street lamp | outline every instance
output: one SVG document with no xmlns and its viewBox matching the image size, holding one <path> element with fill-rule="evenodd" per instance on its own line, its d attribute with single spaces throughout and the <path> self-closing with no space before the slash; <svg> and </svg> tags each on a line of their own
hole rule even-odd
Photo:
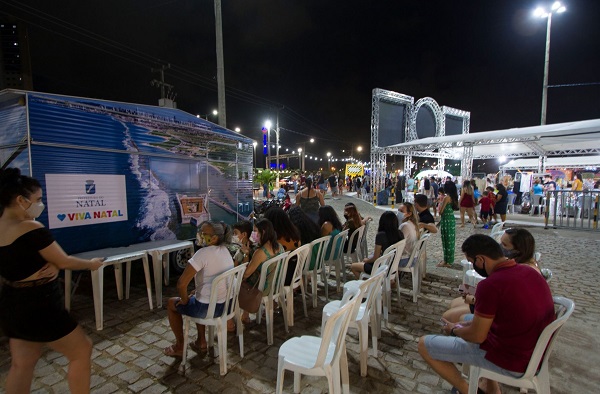
<svg viewBox="0 0 600 394">
<path fill-rule="evenodd" d="M 299 157 L 301 157 L 300 170 L 303 171 L 305 170 L 305 164 L 306 150 L 305 148 L 306 142 L 314 143 L 315 142 L 314 138 L 310 138 L 310 140 L 309 141 L 305 141 L 300 144 L 302 144 L 302 148 L 298 148 L 299 153 L 302 152 L 304 152 L 304 154 Z"/>
<path fill-rule="evenodd" d="M 327 152 L 326 154 L 328 159 L 328 169 L 329 171 L 331 166 L 330 164 L 331 152 Z"/>
<path fill-rule="evenodd" d="M 199 114 L 195 116 L 198 118 L 202 118 L 206 120 L 208 120 L 208 118 L 209 114 L 199 115 Z M 212 112 L 213 117 L 218 115 L 218 112 L 215 108 Z"/>
<path fill-rule="evenodd" d="M 254 140 L 252 144 L 253 146 L 253 167 L 256 166 L 256 150 L 257 142 L 255 141 Z"/>
<path fill-rule="evenodd" d="M 541 117 L 541 125 L 546 125 L 547 100 L 548 78 L 549 64 L 550 42 L 551 25 L 552 15 L 555 13 L 561 13 L 566 11 L 566 7 L 562 5 L 559 1 L 555 1 L 552 5 L 549 11 L 541 7 L 536 8 L 533 14 L 536 17 L 543 18 L 547 18 L 547 27 L 546 42 L 545 55 L 544 72 Z"/>
<path fill-rule="evenodd" d="M 241 131 L 240 127 L 235 127 L 234 131 L 238 133 L 242 132 Z"/>
</svg>

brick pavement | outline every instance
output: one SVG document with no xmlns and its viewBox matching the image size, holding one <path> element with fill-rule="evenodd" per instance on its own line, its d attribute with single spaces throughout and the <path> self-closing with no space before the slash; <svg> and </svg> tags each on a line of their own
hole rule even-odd
<svg viewBox="0 0 600 394">
<path fill-rule="evenodd" d="M 219 374 L 218 359 L 213 357 L 211 352 L 198 356 L 191 350 L 185 375 L 178 372 L 179 360 L 162 355 L 162 351 L 174 338 L 169 328 L 165 309 L 149 311 L 141 269 L 134 266 L 130 300 L 118 301 L 110 272 L 105 275 L 105 329 L 96 332 L 89 275 L 85 274 L 73 300 L 73 311 L 94 342 L 92 388 L 93 393 L 157 393 L 174 392 L 271 393 L 275 386 L 278 347 L 289 337 L 308 334 L 319 335 L 323 300 L 321 291 L 317 309 L 309 308 L 309 318 L 302 316 L 300 300 L 296 300 L 296 325 L 285 334 L 282 316 L 275 315 L 275 337 L 273 346 L 266 346 L 266 331 L 264 323 L 247 328 L 244 335 L 245 357 L 240 359 L 237 338 L 230 333 L 228 341 L 229 355 L 229 373 L 221 378 Z M 404 290 L 400 302 L 395 299 L 389 325 L 383 328 L 377 357 L 369 357 L 368 377 L 360 377 L 358 363 L 358 335 L 351 330 L 347 339 L 352 393 L 378 392 L 389 393 L 448 393 L 450 386 L 429 369 L 417 353 L 417 340 L 421 335 L 439 331 L 439 317 L 454 296 L 462 274 L 460 270 L 434 267 L 441 257 L 441 243 L 438 236 L 433 236 L 428 243 L 428 271 L 418 303 L 412 303 L 407 290 L 411 288 L 410 277 L 400 281 Z M 553 270 L 554 276 L 550 283 L 553 293 L 575 299 L 575 312 L 563 331 L 550 361 L 552 393 L 599 392 L 600 360 L 600 308 L 597 302 L 599 291 L 595 280 L 600 273 L 598 262 L 600 243 L 597 235 L 532 227 L 544 266 Z M 60 354 L 47 350 L 37 365 L 32 390 L 36 393 L 68 393 L 65 377 L 67 361 Z M 345 202 L 354 201 L 363 215 L 375 217 L 369 233 L 371 251 L 379 215 L 384 211 L 346 195 L 340 200 L 326 200 L 341 214 Z M 302 377 L 302 393 L 319 393 L 328 391 L 326 382 L 323 378 Z M 0 380 L 4 381 L 10 364 L 10 358 L 6 337 L 0 340 Z M 474 231 L 485 232 L 485 230 L 457 229 L 457 246 Z M 285 392 L 292 392 L 292 373 L 287 373 L 285 383 Z M 170 286 L 165 288 L 165 298 L 175 294 L 173 278 Z M 503 393 L 518 393 L 515 389 L 504 388 Z M 457 247 L 457 262 L 461 258 Z"/>
</svg>

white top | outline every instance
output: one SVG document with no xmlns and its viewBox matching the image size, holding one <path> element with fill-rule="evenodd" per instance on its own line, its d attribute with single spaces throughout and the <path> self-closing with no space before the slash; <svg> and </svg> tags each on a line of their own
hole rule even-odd
<svg viewBox="0 0 600 394">
<path fill-rule="evenodd" d="M 411 221 L 407 221 L 400 224 L 399 228 L 402 232 L 406 241 L 406 244 L 403 252 L 401 258 L 409 258 L 411 254 L 418 239 L 417 232 L 415 225 Z"/>
<path fill-rule="evenodd" d="M 208 304 L 210 301 L 211 288 L 212 282 L 216 276 L 234 267 L 233 260 L 227 248 L 224 246 L 210 246 L 199 249 L 192 258 L 188 260 L 190 264 L 197 272 L 195 276 L 195 295 L 196 299 L 203 303 Z M 226 294 L 226 287 L 223 281 L 219 287 L 218 291 L 217 302 L 221 303 L 225 302 Z"/>
</svg>

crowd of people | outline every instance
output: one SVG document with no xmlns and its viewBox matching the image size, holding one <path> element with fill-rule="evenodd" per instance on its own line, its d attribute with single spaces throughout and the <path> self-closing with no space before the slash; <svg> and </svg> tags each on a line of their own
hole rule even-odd
<svg viewBox="0 0 600 394">
<path fill-rule="evenodd" d="M 459 392 L 466 394 L 468 387 L 454 363 L 467 363 L 513 376 L 523 373 L 539 334 L 554 317 L 552 297 L 535 256 L 535 239 L 526 229 L 507 229 L 498 242 L 484 234 L 471 235 L 461 246 L 462 251 L 477 273 L 487 278 L 478 285 L 476 290 L 452 301 L 449 309 L 442 317 L 444 335 L 428 335 L 420 339 L 418 349 L 424 360 Z M 89 392 L 91 341 L 61 304 L 57 278 L 59 269 L 94 270 L 102 266 L 102 259 L 83 260 L 67 256 L 53 238 L 51 232 L 34 220 L 44 209 L 41 186 L 35 179 L 22 175 L 15 169 L 5 169 L 0 174 L 0 272 L 3 286 L 0 297 L 2 330 L 10 339 L 12 362 L 7 381 L 7 392 L 27 392 L 31 384 L 34 368 L 44 344 L 64 354 L 69 362 L 68 380 L 71 392 Z M 338 245 L 329 244 L 324 257 L 359 248 L 359 238 L 352 244 L 347 240 L 372 218 L 362 216 L 353 202 L 345 203 L 342 221 L 333 206 L 326 205 L 322 185 L 308 176 L 296 197 L 296 204 L 286 212 L 280 207 L 270 207 L 262 217 L 229 226 L 223 222 L 207 221 L 198 226 L 197 241 L 199 248 L 177 281 L 178 296 L 169 299 L 167 305 L 168 320 L 176 341 L 164 349 L 165 356 L 180 357 L 183 351 L 183 315 L 206 318 L 214 278 L 237 265 L 247 264 L 242 280 L 252 289 L 259 281 L 266 261 L 285 252 L 290 252 L 321 237 L 328 236 L 332 238 L 348 229 L 348 238 Z M 352 263 L 349 268 L 357 279 L 362 272 L 371 273 L 374 261 L 390 246 L 402 240 L 407 240 L 399 264 L 406 266 L 422 232 L 440 233 L 443 247 L 443 260 L 437 265 L 446 267 L 454 265 L 456 221 L 453 213 L 459 209 L 463 227 L 465 212 L 474 226 L 479 222 L 472 208 L 481 203 L 481 219 L 486 220 L 497 214 L 505 221 L 507 193 L 502 183 L 488 188 L 478 197 L 470 181 L 464 181 L 459 195 L 455 182 L 448 179 L 442 184 L 436 178 L 422 181 L 422 193 L 415 194 L 413 202 L 400 202 L 397 213 L 388 210 L 380 216 L 372 254 Z M 198 353 L 207 351 L 205 328 L 197 324 L 198 338 L 189 345 Z M 220 284 L 214 316 L 223 315 L 226 295 L 225 284 Z M 284 283 L 290 284 L 298 262 L 289 261 Z M 499 389 L 495 382 L 490 381 L 483 384 L 485 393 L 497 393 Z M 242 312 L 242 324 L 253 324 L 248 310 Z M 313 269 L 317 261 L 316 250 L 312 250 L 308 269 Z M 335 177 L 325 185 L 333 191 L 339 183 Z M 227 329 L 234 332 L 236 323 L 229 321 Z M 44 330 L 36 326 L 38 321 L 44 321 Z M 193 280 L 195 289 L 190 295 L 189 288 Z"/>
</svg>

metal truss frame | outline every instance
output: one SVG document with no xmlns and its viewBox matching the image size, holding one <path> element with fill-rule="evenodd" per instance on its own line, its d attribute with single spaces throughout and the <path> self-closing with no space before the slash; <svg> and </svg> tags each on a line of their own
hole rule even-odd
<svg viewBox="0 0 600 394">
<path fill-rule="evenodd" d="M 407 105 L 408 113 L 410 117 L 410 108 L 414 101 L 413 97 L 399 93 L 383 89 L 375 88 L 372 92 L 371 138 L 371 179 L 372 187 L 377 190 L 381 190 L 385 184 L 386 170 L 386 153 L 385 148 L 379 147 L 379 104 L 381 101 L 394 104 Z M 406 115 L 401 129 L 403 133 L 407 128 L 408 120 Z"/>
<path fill-rule="evenodd" d="M 513 170 L 529 169 L 527 168 L 535 169 L 532 167 L 517 167 L 506 164 L 507 165 L 500 166 L 501 171 Z M 573 163 L 575 164 L 562 164 L 558 167 L 567 169 L 574 168 L 582 168 L 582 165 L 577 163 Z M 600 166 L 600 161 L 599 159 L 597 167 L 598 166 Z M 549 168 L 558 168 L 553 166 Z M 545 172 L 543 171 L 537 171 L 540 172 Z M 547 165 L 546 163 L 546 167 L 548 167 Z M 539 162 L 538 165 L 539 167 Z"/>
<path fill-rule="evenodd" d="M 436 131 L 435 136 L 437 137 L 444 136 L 445 130 L 444 124 L 445 120 L 442 110 L 436 101 L 430 97 L 425 97 L 418 100 L 415 104 L 411 106 L 409 114 L 409 123 L 406 135 L 406 141 L 408 142 L 419 139 L 416 128 L 416 123 L 419 110 L 424 106 L 429 107 L 433 113 L 436 125 Z"/>
<path fill-rule="evenodd" d="M 463 151 L 464 149 L 461 168 L 461 176 L 463 180 L 471 178 L 473 161 L 473 145 L 465 145 Z"/>
<path fill-rule="evenodd" d="M 410 177 L 412 170 L 412 156 L 410 155 L 405 155 L 404 158 L 404 173 L 406 177 Z"/>
<path fill-rule="evenodd" d="M 589 148 L 587 149 L 569 149 L 554 151 L 547 151 L 546 154 L 548 156 L 556 156 L 577 155 L 584 155 L 593 154 L 595 153 L 600 154 L 600 148 Z"/>
</svg>

